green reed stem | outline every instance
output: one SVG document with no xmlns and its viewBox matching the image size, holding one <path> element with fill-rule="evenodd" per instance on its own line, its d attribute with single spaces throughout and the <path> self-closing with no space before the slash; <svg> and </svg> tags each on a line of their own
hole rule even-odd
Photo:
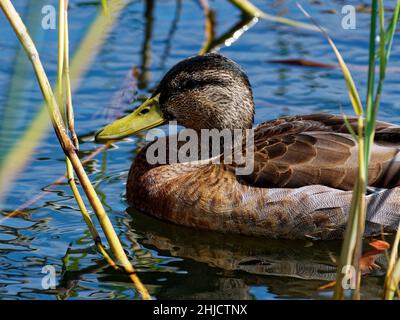
<svg viewBox="0 0 400 320">
<path fill-rule="evenodd" d="M 358 176 L 356 180 L 349 213 L 341 251 L 340 260 L 338 266 L 334 297 L 336 299 L 344 299 L 344 290 L 342 282 L 344 278 L 343 270 L 352 267 L 355 272 L 355 277 L 356 288 L 352 292 L 352 299 L 360 299 L 361 274 L 360 269 L 360 261 L 362 249 L 362 241 L 365 229 L 366 209 L 366 201 L 365 194 L 368 181 L 368 166 L 370 150 L 370 145 L 373 141 L 373 135 L 375 124 L 375 118 L 377 109 L 377 105 L 373 104 L 374 75 L 375 71 L 375 39 L 377 12 L 377 1 L 373 0 L 371 15 L 370 46 L 369 47 L 369 66 L 367 90 L 367 117 L 366 121 L 367 125 L 366 130 L 364 124 L 364 110 L 360 100 L 358 92 L 351 75 L 340 53 L 329 36 L 310 16 L 300 5 L 298 5 L 305 15 L 309 17 L 320 29 L 330 44 L 339 62 L 347 87 L 350 100 L 357 117 L 358 167 Z M 344 117 L 345 124 L 350 127 L 346 117 Z M 380 11 L 383 17 L 383 5 Z M 354 135 L 353 130 L 348 131 Z"/>
<path fill-rule="evenodd" d="M 394 293 L 398 287 L 399 278 L 392 272 L 398 267 L 398 263 L 400 260 L 396 261 L 398 258 L 398 254 L 400 238 L 400 223 L 399 223 L 397 232 L 392 247 L 388 264 L 385 280 L 383 298 L 388 300 L 392 300 L 394 296 Z M 397 275 L 398 273 L 400 271 L 397 271 Z"/>
<path fill-rule="evenodd" d="M 385 279 L 383 298 L 386 299 L 393 300 L 395 291 L 397 291 L 400 298 L 399 290 L 400 272 L 400 259 L 398 259 L 398 255 L 400 238 L 400 222 L 398 228 L 392 247 Z M 386 52 L 383 52 L 381 44 L 380 57 L 384 64 L 384 68 L 380 70 L 380 77 L 378 85 L 377 92 L 375 100 L 375 104 L 378 105 L 380 100 L 381 92 L 383 86 L 383 82 L 385 75 L 386 65 L 389 59 L 394 36 L 395 31 L 397 25 L 399 21 L 400 11 L 400 0 L 398 0 L 390 23 L 386 32 L 385 33 L 386 41 L 382 41 L 384 46 L 386 43 Z M 381 35 L 383 27 L 381 23 Z M 380 5 L 383 7 L 383 0 Z"/>
<path fill-rule="evenodd" d="M 352 299 L 360 299 L 361 274 L 359 265 L 361 256 L 362 246 L 362 239 L 364 232 L 366 215 L 365 194 L 368 181 L 368 170 L 372 144 L 374 140 L 376 120 L 388 60 L 394 35 L 395 27 L 399 18 L 400 5 L 400 1 L 398 1 L 392 20 L 387 32 L 385 32 L 384 23 L 384 9 L 383 0 L 379 0 L 379 7 L 377 0 L 373 0 L 371 14 L 371 22 L 369 50 L 369 64 L 367 88 L 366 102 L 367 106 L 365 124 L 365 130 L 363 130 L 364 119 L 358 114 L 359 171 L 356 186 L 353 193 L 352 204 L 349 215 L 345 236 L 342 247 L 340 264 L 339 264 L 337 280 L 334 297 L 337 299 L 344 299 L 344 291 L 341 282 L 343 276 L 341 273 L 343 265 L 347 264 L 353 266 L 356 271 L 356 287 L 352 294 Z M 388 298 L 393 287 L 394 283 L 398 284 L 400 271 L 398 272 L 393 268 L 397 253 L 400 234 L 398 230 L 391 256 L 385 286 L 389 292 L 384 296 Z M 380 43 L 379 52 L 379 77 L 377 90 L 374 98 L 375 63 L 376 59 L 375 48 L 376 28 L 378 15 L 379 17 Z M 391 279 L 392 274 L 395 280 Z"/>
<path fill-rule="evenodd" d="M 251 3 L 250 1 L 246 0 L 229 0 L 232 4 L 242 11 L 243 14 L 250 16 L 259 18 L 276 22 L 298 28 L 301 28 L 314 31 L 318 31 L 318 28 L 314 26 L 309 24 L 278 16 L 271 15 L 264 12 Z"/>
<path fill-rule="evenodd" d="M 59 8 L 58 31 L 58 58 L 57 73 L 57 77 L 56 96 L 58 105 L 63 119 L 65 120 L 65 113 L 63 93 L 63 80 L 64 58 L 64 47 L 65 43 L 64 39 L 65 35 L 65 24 L 64 13 L 66 9 L 66 0 L 59 0 Z"/>
<path fill-rule="evenodd" d="M 72 141 L 76 149 L 79 150 L 79 142 L 76 134 L 74 122 L 74 113 L 72 103 L 72 93 L 70 76 L 69 55 L 69 34 L 68 11 L 68 0 L 67 1 L 64 13 L 64 59 L 63 77 L 65 78 L 66 104 L 66 121 L 68 129 L 70 132 Z"/>
</svg>

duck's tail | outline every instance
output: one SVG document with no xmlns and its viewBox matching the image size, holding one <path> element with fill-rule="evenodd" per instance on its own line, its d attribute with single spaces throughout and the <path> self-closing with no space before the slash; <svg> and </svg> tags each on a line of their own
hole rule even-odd
<svg viewBox="0 0 400 320">
<path fill-rule="evenodd" d="M 367 203 L 368 205 L 366 221 L 365 236 L 370 236 L 382 232 L 382 230 L 386 232 L 392 232 L 398 229 L 400 221 L 400 187 L 397 188 L 376 190 L 367 196 Z"/>
<path fill-rule="evenodd" d="M 274 224 L 273 232 L 272 236 L 282 238 L 298 239 L 303 237 L 323 240 L 343 238 L 347 223 L 351 204 L 352 195 L 352 191 L 346 191 L 319 185 L 312 185 L 294 189 L 270 189 L 267 210 L 269 215 L 273 214 L 278 209 L 283 207 L 287 210 L 280 210 L 280 216 L 284 215 L 285 224 L 280 223 Z M 398 229 L 400 221 L 400 187 L 389 189 L 376 189 L 368 194 L 366 198 L 367 204 L 367 210 L 364 236 L 367 237 L 379 235 L 383 232 L 393 232 Z"/>
</svg>

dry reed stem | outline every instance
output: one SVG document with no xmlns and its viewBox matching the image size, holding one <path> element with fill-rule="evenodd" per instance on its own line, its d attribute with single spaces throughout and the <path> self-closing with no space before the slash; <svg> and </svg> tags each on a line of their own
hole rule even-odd
<svg viewBox="0 0 400 320">
<path fill-rule="evenodd" d="M 144 299 L 151 299 L 147 290 L 136 275 L 133 267 L 129 261 L 125 253 L 117 235 L 106 213 L 102 204 L 95 191 L 93 186 L 90 181 L 76 152 L 75 148 L 66 131 L 61 114 L 47 77 L 35 46 L 27 31 L 25 26 L 12 4 L 9 0 L 1 0 L 0 5 L 16 34 L 20 42 L 23 46 L 32 64 L 50 115 L 51 120 L 57 137 L 64 152 L 71 162 L 73 168 L 99 221 L 114 255 L 125 271 L 129 274 L 137 289 Z"/>
</svg>

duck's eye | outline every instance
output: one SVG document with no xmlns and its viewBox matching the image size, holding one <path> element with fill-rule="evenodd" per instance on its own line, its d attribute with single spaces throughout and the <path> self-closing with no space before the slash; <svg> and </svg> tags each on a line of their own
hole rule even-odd
<svg viewBox="0 0 400 320">
<path fill-rule="evenodd" d="M 191 89 L 195 88 L 198 84 L 196 80 L 191 79 L 187 81 L 186 82 L 184 86 L 186 89 Z"/>
</svg>

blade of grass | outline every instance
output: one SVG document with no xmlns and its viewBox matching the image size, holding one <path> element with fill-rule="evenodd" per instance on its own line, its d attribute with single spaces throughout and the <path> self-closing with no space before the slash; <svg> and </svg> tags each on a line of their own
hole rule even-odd
<svg viewBox="0 0 400 320">
<path fill-rule="evenodd" d="M 350 100 L 358 119 L 357 123 L 358 131 L 357 142 L 358 140 L 358 175 L 353 192 L 352 200 L 345 232 L 337 274 L 334 299 L 344 299 L 344 290 L 342 285 L 342 281 L 344 277 L 342 270 L 348 266 L 353 266 L 356 273 L 356 289 L 351 296 L 354 298 L 359 298 L 360 290 L 360 284 L 361 274 L 359 268 L 359 260 L 361 256 L 361 251 L 362 237 L 364 233 L 366 208 L 365 196 L 366 184 L 366 178 L 364 150 L 364 144 L 363 133 L 364 129 L 363 108 L 359 97 L 358 92 L 349 70 L 336 46 L 330 37 L 326 32 L 304 9 L 298 2 L 297 5 L 304 14 L 307 17 L 316 25 L 325 37 L 333 50 L 338 61 L 345 80 Z"/>
<path fill-rule="evenodd" d="M 348 118 L 343 109 L 342 105 L 340 105 L 340 107 L 341 113 L 345 123 L 347 129 L 350 133 L 354 139 L 354 140 L 358 140 L 358 138 L 357 134 L 356 134 L 348 120 Z"/>
<path fill-rule="evenodd" d="M 373 0 L 371 9 L 370 28 L 369 55 L 369 60 L 366 103 L 366 118 L 365 131 L 364 128 L 364 119 L 359 115 L 359 133 L 358 148 L 359 160 L 358 178 L 359 184 L 362 190 L 357 196 L 360 197 L 360 201 L 357 216 L 356 246 L 354 249 L 353 265 L 356 270 L 356 287 L 354 291 L 352 291 L 352 299 L 360 300 L 361 274 L 359 266 L 362 250 L 362 242 L 365 226 L 366 213 L 365 196 L 368 179 L 368 172 L 370 153 L 370 147 L 373 141 L 373 133 L 375 129 L 375 118 L 373 117 L 374 111 L 372 107 L 375 73 L 375 49 L 376 27 L 378 3 L 378 0 Z M 380 8 L 380 12 L 382 16 L 381 20 L 383 24 L 383 4 Z"/>
<path fill-rule="evenodd" d="M 79 142 L 76 133 L 74 123 L 74 113 L 72 105 L 72 93 L 70 76 L 69 57 L 69 34 L 68 11 L 68 0 L 67 0 L 65 8 L 64 17 L 64 22 L 65 26 L 64 31 L 65 32 L 64 37 L 64 61 L 63 76 L 65 77 L 65 81 L 66 101 L 65 99 L 66 107 L 66 121 L 68 129 L 70 132 L 72 141 L 76 150 L 79 150 Z"/>
<path fill-rule="evenodd" d="M 109 15 L 109 11 L 108 7 L 107 0 L 101 0 L 101 2 L 104 14 L 108 16 Z"/>
<path fill-rule="evenodd" d="M 62 84 L 62 80 L 64 77 L 66 83 L 65 90 L 66 90 L 65 94 L 67 98 L 66 105 L 66 110 L 67 116 L 64 121 L 67 127 L 71 131 L 72 137 L 72 141 L 76 150 L 78 150 L 77 140 L 74 127 L 74 121 L 71 90 L 69 72 L 69 39 L 68 16 L 68 0 L 60 0 L 59 5 L 63 10 L 59 10 L 59 20 L 63 27 L 62 27 L 64 35 L 58 39 L 59 45 L 59 57 L 62 61 L 58 63 L 59 67 L 57 77 L 58 81 L 57 88 L 65 88 Z M 68 182 L 84 219 L 88 227 L 90 233 L 98 250 L 103 256 L 110 266 L 119 271 L 120 269 L 104 248 L 100 237 L 96 229 L 84 202 L 76 184 L 72 165 L 68 157 L 66 157 L 66 169 Z M 60 104 L 64 102 L 64 90 L 58 90 Z M 64 110 L 60 105 L 60 113 Z M 60 44 L 63 41 L 63 45 Z"/>
<path fill-rule="evenodd" d="M 229 0 L 232 4 L 241 10 L 246 15 L 259 18 L 276 22 L 294 27 L 299 28 L 315 31 L 318 31 L 318 28 L 310 24 L 305 23 L 286 18 L 265 13 L 254 5 L 249 1 L 245 0 Z"/>
<path fill-rule="evenodd" d="M 375 51 L 376 28 L 377 20 L 377 10 L 378 2 L 375 0 L 373 0 L 371 10 L 370 36 L 369 45 L 369 59 L 367 87 L 366 102 L 366 123 L 365 134 L 368 138 L 365 145 L 365 156 L 369 161 L 370 155 L 370 147 L 373 141 L 374 136 L 375 118 L 376 113 L 375 107 L 373 104 L 374 87 L 375 71 L 375 62 L 376 58 Z M 379 5 L 379 15 L 382 15 L 380 22 L 380 54 L 382 57 L 382 47 L 384 51 L 384 45 L 385 41 L 383 29 L 383 5 Z M 382 61 L 380 61 L 380 68 L 382 68 Z M 368 175 L 368 167 L 364 168 L 366 169 Z"/>
<path fill-rule="evenodd" d="M 398 12 L 398 8 L 399 4 L 397 1 L 392 18 L 385 32 L 385 47 L 390 49 L 391 47 L 393 38 L 390 36 L 392 33 L 394 28 L 395 30 L 399 20 Z M 375 51 L 376 58 L 378 58 L 380 54 L 379 49 L 376 53 Z"/>
<path fill-rule="evenodd" d="M 375 97 L 371 106 L 367 117 L 366 128 L 366 136 L 368 136 L 366 156 L 370 157 L 370 147 L 374 141 L 375 131 L 375 123 L 379 107 L 381 95 L 386 74 L 387 63 L 389 59 L 395 31 L 397 23 L 399 19 L 400 7 L 400 1 L 397 2 L 390 24 L 386 32 L 385 30 L 384 23 L 384 10 L 383 1 L 381 0 L 379 2 L 380 31 L 379 62 L 379 77 Z M 370 50 L 375 50 L 375 48 L 370 48 Z"/>
<path fill-rule="evenodd" d="M 398 290 L 398 285 L 400 281 L 400 259 L 398 259 L 390 274 L 390 277 L 385 282 L 386 288 L 385 286 L 384 298 L 388 300 L 393 300 L 395 292 Z"/>
<path fill-rule="evenodd" d="M 56 96 L 58 105 L 62 116 L 65 122 L 65 110 L 64 105 L 63 88 L 64 90 L 63 84 L 63 80 L 64 58 L 64 50 L 65 40 L 64 42 L 65 33 L 64 26 L 65 28 L 64 12 L 66 9 L 66 4 L 65 0 L 58 0 L 59 8 L 58 31 L 58 54 L 57 75 Z"/>
<path fill-rule="evenodd" d="M 378 109 L 382 89 L 385 76 L 386 66 L 390 56 L 394 35 L 399 18 L 400 8 L 400 0 L 398 0 L 390 23 L 388 28 L 384 35 L 386 37 L 385 42 L 381 39 L 380 54 L 381 63 L 380 66 L 380 77 L 374 103 L 375 108 Z M 395 238 L 392 248 L 385 279 L 384 292 L 383 297 L 390 300 L 393 299 L 395 291 L 398 290 L 398 286 L 400 278 L 400 259 L 396 261 L 398 258 L 398 254 L 400 238 L 400 223 Z M 384 27 L 382 22 L 383 18 L 383 14 L 381 14 L 381 37 L 383 32 L 382 30 Z M 383 1 L 381 1 L 379 5 L 383 7 Z M 384 46 L 387 42 L 386 53 Z"/>
<path fill-rule="evenodd" d="M 393 243 L 391 252 L 386 273 L 385 281 L 383 298 L 389 300 L 393 299 L 394 292 L 398 287 L 398 279 L 396 283 L 396 279 L 393 276 L 393 271 L 395 268 L 396 261 L 398 258 L 398 254 L 400 238 L 400 224 L 399 222 L 398 230 L 396 234 L 395 239 Z"/>
<path fill-rule="evenodd" d="M 346 82 L 347 90 L 348 88 L 349 97 L 356 115 L 358 116 L 363 114 L 363 109 L 361 101 L 359 97 L 358 92 L 350 72 L 348 68 L 336 46 L 326 31 L 309 15 L 298 2 L 297 5 L 304 15 L 309 18 L 326 38 L 335 54 L 344 77 Z"/>
</svg>

